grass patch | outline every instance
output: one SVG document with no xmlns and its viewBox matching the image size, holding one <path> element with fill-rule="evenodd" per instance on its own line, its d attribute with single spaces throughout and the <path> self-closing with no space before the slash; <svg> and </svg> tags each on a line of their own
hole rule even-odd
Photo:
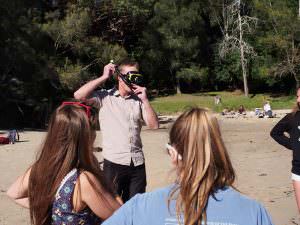
<svg viewBox="0 0 300 225">
<path fill-rule="evenodd" d="M 251 96 L 251 94 L 249 99 L 242 95 L 237 94 L 234 92 L 208 92 L 204 93 L 186 94 L 175 95 L 164 97 L 159 97 L 152 100 L 151 103 L 155 110 L 157 112 L 161 114 L 175 114 L 181 112 L 190 107 L 195 106 L 204 107 L 212 109 L 213 111 L 220 112 L 225 108 L 236 110 L 242 105 L 248 110 L 253 110 L 256 108 L 262 108 L 264 103 L 267 99 L 270 102 L 272 109 L 288 109 L 292 108 L 295 103 L 295 96 L 273 96 L 269 94 L 259 94 Z M 221 96 L 222 102 L 219 106 L 215 106 L 214 101 L 214 97 L 217 95 Z"/>
</svg>

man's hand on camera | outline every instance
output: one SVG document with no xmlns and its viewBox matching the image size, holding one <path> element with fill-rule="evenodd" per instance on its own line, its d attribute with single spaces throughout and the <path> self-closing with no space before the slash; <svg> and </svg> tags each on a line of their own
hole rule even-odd
<svg viewBox="0 0 300 225">
<path fill-rule="evenodd" d="M 139 86 L 135 84 L 132 84 L 132 88 L 135 94 L 140 98 L 142 102 L 148 100 L 147 95 L 147 89 L 144 87 Z"/>
<path fill-rule="evenodd" d="M 106 65 L 103 70 L 103 75 L 101 76 L 107 79 L 109 79 L 115 71 L 115 64 L 111 63 L 110 63 Z"/>
</svg>

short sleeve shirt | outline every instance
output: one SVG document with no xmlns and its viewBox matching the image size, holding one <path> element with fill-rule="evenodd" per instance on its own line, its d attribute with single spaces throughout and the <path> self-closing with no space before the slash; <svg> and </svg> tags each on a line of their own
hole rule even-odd
<svg viewBox="0 0 300 225">
<path fill-rule="evenodd" d="M 264 111 L 266 112 L 270 110 L 271 110 L 271 108 L 270 104 L 265 104 L 264 107 Z"/>
<path fill-rule="evenodd" d="M 179 224 L 176 214 L 176 201 L 174 200 L 170 202 L 170 207 L 168 207 L 168 200 L 169 194 L 172 189 L 171 186 L 165 188 L 159 189 L 153 192 L 142 194 L 137 194 L 116 211 L 111 217 L 104 221 L 103 225 L 149 225 L 147 224 L 156 225 L 176 225 L 183 224 L 184 217 L 180 216 L 181 220 Z M 273 225 L 273 224 L 269 215 L 265 208 L 259 203 L 241 194 L 233 189 L 229 187 L 222 190 L 217 191 L 214 196 L 210 196 L 208 202 L 206 210 L 207 216 L 207 225 Z"/>
<path fill-rule="evenodd" d="M 99 109 L 99 120 L 102 136 L 102 140 L 103 156 L 105 159 L 117 164 L 124 165 L 130 165 L 132 159 L 134 166 L 142 165 L 144 162 L 144 155 L 142 151 L 142 143 L 140 134 L 142 126 L 144 122 L 145 111 L 142 103 L 138 97 L 134 95 L 130 95 L 125 97 L 121 96 L 116 88 L 113 89 L 96 91 L 93 95 L 96 100 L 96 105 Z"/>
</svg>

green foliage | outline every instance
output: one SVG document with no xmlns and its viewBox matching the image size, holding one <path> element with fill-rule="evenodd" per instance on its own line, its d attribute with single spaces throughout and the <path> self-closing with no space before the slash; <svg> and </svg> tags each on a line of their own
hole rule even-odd
<svg viewBox="0 0 300 225">
<path fill-rule="evenodd" d="M 300 49 L 299 42 L 300 38 L 299 27 L 300 24 L 298 12 L 298 1 L 294 0 L 291 1 L 287 0 L 280 1 L 280 0 L 270 2 L 266 0 L 261 1 L 255 0 L 254 4 L 256 8 L 256 12 L 261 18 L 265 18 L 259 24 L 260 28 L 256 39 L 261 55 L 267 57 L 273 56 L 273 59 L 268 62 L 266 66 L 269 67 L 270 75 L 281 76 L 288 76 L 292 75 L 299 85 L 300 76 L 298 66 L 300 59 L 299 53 Z"/>
<path fill-rule="evenodd" d="M 115 0 L 111 2 L 113 6 L 119 14 L 123 14 L 130 13 L 131 16 L 138 19 L 139 18 L 145 18 L 151 15 L 153 6 L 153 4 L 157 1 L 153 0 L 146 0 L 142 1 L 138 0 Z"/>
<path fill-rule="evenodd" d="M 92 12 L 92 8 L 89 1 L 82 1 L 77 4 L 68 4 L 65 12 L 66 16 L 62 19 L 56 11 L 47 13 L 46 18 L 52 18 L 42 25 L 43 30 L 48 33 L 54 42 L 54 46 L 57 51 L 57 55 L 54 59 L 55 67 L 59 74 L 60 81 L 67 92 L 72 92 L 85 82 L 99 74 L 99 70 L 112 59 L 117 61 L 127 56 L 127 52 L 123 47 L 116 43 L 110 43 L 97 36 L 91 35 L 89 34 L 92 29 L 94 17 L 91 17 Z"/>
<path fill-rule="evenodd" d="M 47 37 L 36 25 L 31 23 L 30 9 L 33 3 L 26 3 L 23 1 L 14 0 L 1 2 L 0 7 L 0 27 L 1 31 L 0 38 L 0 87 L 1 91 L 0 96 L 0 101 L 4 103 L 0 107 L 2 114 L 8 117 L 0 117 L 0 123 L 2 127 L 15 126 L 18 124 L 27 125 L 24 121 L 33 120 L 32 114 L 35 107 L 38 108 L 46 102 L 49 104 L 54 101 L 59 101 L 60 85 L 58 81 L 57 74 L 47 62 L 48 55 L 52 53 L 47 44 Z M 41 126 L 40 122 L 37 117 L 35 123 Z M 46 109 L 44 115 L 48 112 Z"/>
<path fill-rule="evenodd" d="M 208 33 L 211 27 L 209 21 L 205 21 L 203 17 L 208 15 L 204 6 L 206 1 L 174 1 L 163 0 L 155 2 L 154 6 L 153 17 L 149 20 L 149 24 L 146 28 L 143 34 L 143 38 L 141 44 L 144 50 L 141 55 L 142 65 L 146 65 L 146 72 L 148 72 L 153 80 L 158 80 L 159 84 L 152 82 L 156 85 L 152 88 L 158 88 L 162 85 L 169 88 L 180 87 L 180 79 L 178 79 L 184 72 L 186 81 L 193 79 L 194 74 L 189 78 L 187 72 L 190 68 L 190 72 L 196 69 L 195 65 L 201 65 L 204 67 L 208 67 L 206 55 L 211 49 L 209 42 Z"/>
<path fill-rule="evenodd" d="M 203 28 L 201 15 L 200 14 L 200 3 L 197 1 L 192 1 L 188 2 L 182 1 L 173 1 L 163 0 L 156 3 L 154 7 L 154 16 L 150 22 L 156 29 L 162 40 L 162 47 L 168 51 L 169 53 L 170 68 L 176 72 L 180 67 L 190 64 L 191 61 L 195 60 L 198 55 L 200 46 L 200 40 L 206 37 L 202 34 L 200 37 L 201 29 Z"/>
<path fill-rule="evenodd" d="M 221 84 L 227 84 L 227 87 L 231 89 L 235 89 L 239 88 L 242 82 L 241 70 L 239 54 L 238 52 L 233 52 L 233 53 L 229 55 L 225 58 L 221 59 L 217 56 L 216 55 L 215 64 L 215 69 L 214 71 L 216 75 L 216 81 Z"/>
<path fill-rule="evenodd" d="M 76 65 L 70 64 L 72 65 L 67 65 L 59 70 L 58 71 L 60 79 L 60 81 L 63 87 L 68 90 L 74 90 L 84 83 L 82 82 L 85 81 L 89 78 L 89 73 L 86 73 L 88 72 L 80 70 L 82 69 L 82 65 Z"/>
<path fill-rule="evenodd" d="M 90 38 L 86 38 L 88 39 L 83 42 L 79 42 L 79 41 L 74 44 L 74 52 L 76 52 L 80 58 L 88 58 L 89 60 L 93 60 L 98 59 L 101 63 L 105 64 L 111 60 L 112 59 L 113 59 L 117 62 L 121 59 L 127 56 L 127 54 L 126 50 L 119 45 L 117 44 L 111 44 L 97 37 L 92 37 Z"/>
<path fill-rule="evenodd" d="M 190 68 L 183 68 L 179 71 L 176 73 L 176 77 L 180 79 L 182 79 L 188 82 L 192 82 L 194 80 L 199 80 L 203 82 L 206 82 L 208 78 L 208 68 L 203 68 L 195 66 L 191 66 Z"/>
<path fill-rule="evenodd" d="M 62 46 L 73 46 L 75 42 L 83 41 L 86 36 L 91 25 L 91 21 L 90 12 L 89 8 L 81 8 L 71 5 L 66 12 L 66 16 L 63 20 L 55 19 L 49 23 L 43 25 L 45 31 L 49 33 L 49 34 L 55 42 L 55 47 L 58 48 Z"/>
<path fill-rule="evenodd" d="M 38 118 L 34 125 L 26 124 L 30 126 L 43 126 L 49 113 L 64 98 L 70 98 L 75 90 L 85 82 L 100 75 L 104 66 L 111 58 L 117 62 L 127 56 L 137 59 L 146 78 L 148 89 L 157 89 L 161 93 L 171 93 L 180 89 L 183 93 L 192 92 L 237 89 L 241 89 L 242 85 L 240 60 L 238 52 L 233 52 L 224 59 L 220 59 L 217 48 L 223 36 L 224 21 L 222 20 L 223 6 L 232 1 L 164 0 L 124 0 L 102 1 L 87 0 L 65 1 L 31 1 L 11 0 L 0 3 L 0 89 L 0 100 L 5 103 L 0 107 L 1 111 L 8 109 L 6 113 L 14 117 L 24 118 L 23 121 L 34 121 L 33 117 Z M 257 55 L 248 61 L 249 86 L 253 93 L 264 92 L 293 92 L 297 81 L 300 86 L 300 38 L 297 0 L 243 0 L 242 14 L 259 18 L 254 34 L 244 40 L 254 48 Z M 163 108 L 172 103 L 176 109 L 177 102 L 171 102 L 157 105 Z M 19 113 L 15 115 L 9 111 L 16 111 Z M 182 107 L 187 104 L 179 102 Z"/>
</svg>

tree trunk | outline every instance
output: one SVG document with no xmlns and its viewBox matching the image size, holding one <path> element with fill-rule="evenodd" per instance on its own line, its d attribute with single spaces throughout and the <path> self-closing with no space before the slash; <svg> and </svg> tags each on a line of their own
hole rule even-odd
<svg viewBox="0 0 300 225">
<path fill-rule="evenodd" d="M 176 90 L 176 94 L 181 94 L 180 85 L 179 78 L 176 77 L 176 73 L 173 73 L 172 69 L 170 68 L 169 67 L 170 74 L 171 74 L 173 78 L 172 81 L 173 81 L 172 83 L 174 84 L 172 84 L 175 90 Z"/>
<path fill-rule="evenodd" d="M 176 80 L 176 92 L 177 94 L 181 94 L 180 85 L 179 79 L 177 77 Z"/>
<path fill-rule="evenodd" d="M 300 19 L 300 0 L 298 2 L 298 19 Z"/>
<path fill-rule="evenodd" d="M 244 89 L 244 93 L 247 98 L 249 94 L 247 78 L 246 65 L 246 61 L 244 53 L 243 38 L 243 32 L 241 24 L 240 6 L 240 0 L 238 0 L 238 14 L 239 30 L 239 34 L 240 52 L 240 57 L 242 69 L 243 79 Z"/>
</svg>

